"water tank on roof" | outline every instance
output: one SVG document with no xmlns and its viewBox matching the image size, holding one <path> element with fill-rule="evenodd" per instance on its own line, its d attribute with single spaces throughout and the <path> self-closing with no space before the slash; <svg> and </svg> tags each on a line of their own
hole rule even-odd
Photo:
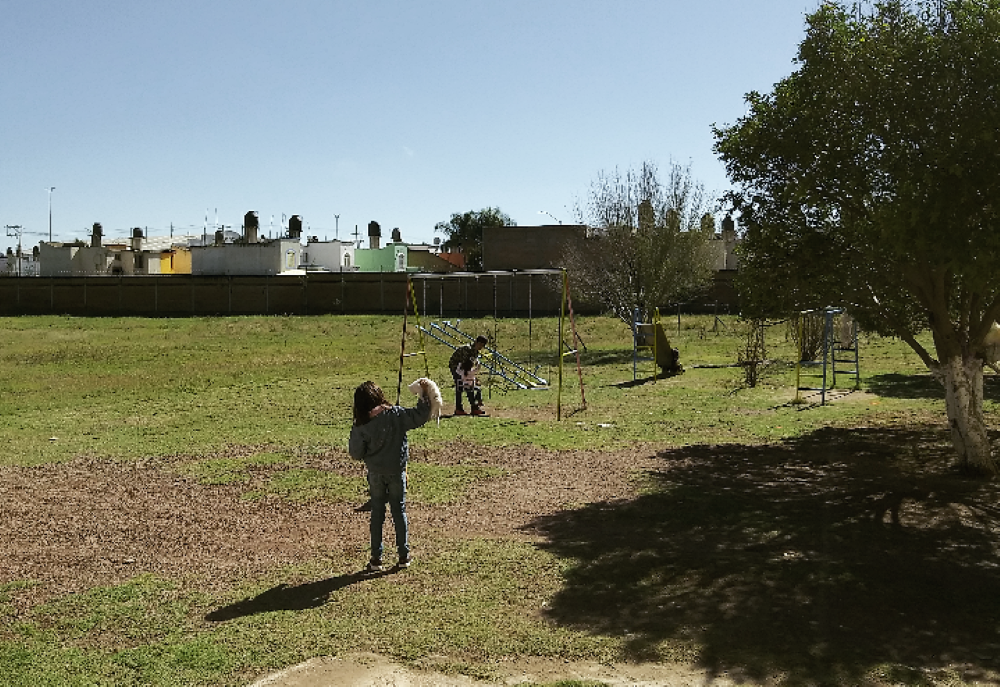
<svg viewBox="0 0 1000 687">
<path fill-rule="evenodd" d="M 244 217 L 244 238 L 246 243 L 254 244 L 258 242 L 258 234 L 259 226 L 258 213 L 255 211 L 248 211 Z"/>
</svg>

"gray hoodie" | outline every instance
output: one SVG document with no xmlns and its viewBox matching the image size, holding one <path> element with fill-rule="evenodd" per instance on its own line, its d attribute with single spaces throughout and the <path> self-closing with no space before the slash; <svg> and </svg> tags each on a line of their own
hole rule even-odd
<svg viewBox="0 0 1000 687">
<path fill-rule="evenodd" d="M 349 453 L 353 458 L 364 461 L 369 472 L 375 474 L 402 474 L 406 469 L 408 458 L 408 448 L 407 431 L 422 426 L 430 419 L 430 403 L 424 397 L 420 397 L 416 406 L 412 408 L 397 406 L 385 407 L 366 424 L 352 426 L 349 441 Z"/>
</svg>

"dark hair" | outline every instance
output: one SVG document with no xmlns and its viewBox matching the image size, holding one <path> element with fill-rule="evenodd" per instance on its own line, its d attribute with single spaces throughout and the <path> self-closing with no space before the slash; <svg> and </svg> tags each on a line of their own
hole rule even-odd
<svg viewBox="0 0 1000 687">
<path fill-rule="evenodd" d="M 353 419 L 354 425 L 365 425 L 370 419 L 370 414 L 372 410 L 386 403 L 386 399 L 382 390 L 377 384 L 371 381 L 366 381 L 357 387 L 354 393 Z"/>
<path fill-rule="evenodd" d="M 476 337 L 475 341 L 484 345 L 482 346 L 486 346 L 488 344 L 488 340 L 485 336 L 481 335 L 480 335 Z"/>
</svg>

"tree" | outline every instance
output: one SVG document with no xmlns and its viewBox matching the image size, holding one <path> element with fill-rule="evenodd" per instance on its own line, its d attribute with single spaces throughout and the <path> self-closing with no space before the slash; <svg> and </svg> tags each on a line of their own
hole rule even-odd
<svg viewBox="0 0 1000 687">
<path fill-rule="evenodd" d="M 839 2 L 827 2 L 807 18 L 806 35 L 799 47 L 796 71 L 778 83 L 771 94 L 749 93 L 747 114 L 734 125 L 715 129 L 716 148 L 738 190 L 729 194 L 745 230 L 741 263 L 744 304 L 752 311 L 765 314 L 826 305 L 846 305 L 866 328 L 906 340 L 943 386 L 953 445 L 964 466 L 993 475 L 999 470 L 990 448 L 983 412 L 983 367 L 991 325 L 1000 315 L 1000 139 L 1000 0 L 939 0 L 913 3 L 885 0 L 864 16 Z M 916 336 L 929 328 L 934 349 L 925 348 Z"/>
<path fill-rule="evenodd" d="M 449 221 L 436 223 L 435 230 L 448 236 L 443 246 L 449 248 L 460 249 L 464 254 L 467 268 L 477 271 L 482 270 L 482 245 L 484 228 L 491 227 L 515 226 L 515 222 L 498 208 L 489 207 L 482 210 L 466 212 L 462 214 L 453 214 Z"/>
<path fill-rule="evenodd" d="M 714 227 L 703 186 L 692 178 L 690 167 L 671 163 L 666 180 L 661 182 L 657 166 L 645 161 L 640 169 L 600 174 L 591 185 L 588 196 L 576 211 L 579 222 L 588 226 L 588 237 L 582 242 L 568 247 L 563 258 L 575 291 L 602 304 L 632 328 L 636 308 L 642 321 L 648 321 L 654 308 L 679 300 L 703 288 L 711 278 L 714 256 L 709 242 L 714 236 Z"/>
</svg>

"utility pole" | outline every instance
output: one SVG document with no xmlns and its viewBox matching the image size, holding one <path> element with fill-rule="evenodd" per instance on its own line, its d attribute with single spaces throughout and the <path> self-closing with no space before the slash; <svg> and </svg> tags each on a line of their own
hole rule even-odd
<svg viewBox="0 0 1000 687">
<path fill-rule="evenodd" d="M 12 237 L 17 236 L 17 249 L 16 253 L 17 269 L 17 276 L 21 277 L 21 255 L 22 247 L 21 243 L 22 227 L 21 225 L 6 225 L 7 236 Z"/>
<path fill-rule="evenodd" d="M 52 193 L 55 189 L 55 187 L 48 187 L 48 203 L 49 225 L 49 243 L 51 244 L 53 240 L 52 229 Z"/>
</svg>

